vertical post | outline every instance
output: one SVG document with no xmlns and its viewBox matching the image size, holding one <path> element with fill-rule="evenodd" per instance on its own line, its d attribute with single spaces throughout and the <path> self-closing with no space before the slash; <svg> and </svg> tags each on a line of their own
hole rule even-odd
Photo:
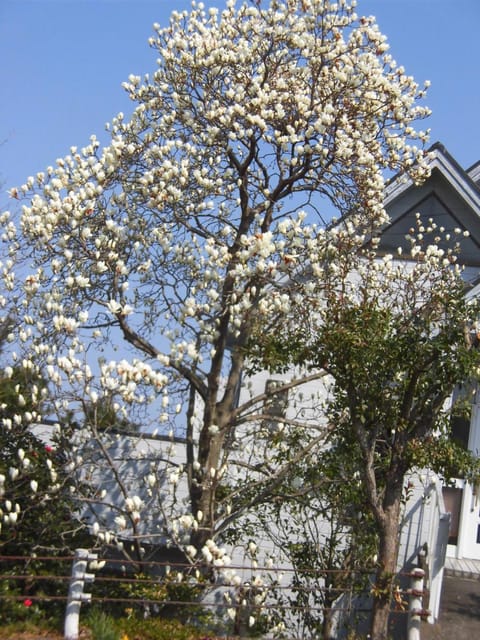
<svg viewBox="0 0 480 640">
<path fill-rule="evenodd" d="M 87 565 L 88 561 L 97 560 L 97 554 L 91 554 L 85 549 L 76 549 L 72 567 L 65 618 L 64 631 L 64 636 L 65 640 L 78 640 L 79 634 L 79 619 L 81 603 L 91 599 L 91 594 L 87 594 L 83 593 L 84 586 L 85 582 L 93 582 L 94 578 L 93 574 L 86 573 Z"/>
<path fill-rule="evenodd" d="M 407 640 L 420 640 L 420 628 L 423 610 L 422 607 L 423 587 L 424 577 L 425 573 L 423 569 L 417 568 L 411 572 L 411 587 L 409 590 L 409 606 L 408 625 Z"/>
</svg>

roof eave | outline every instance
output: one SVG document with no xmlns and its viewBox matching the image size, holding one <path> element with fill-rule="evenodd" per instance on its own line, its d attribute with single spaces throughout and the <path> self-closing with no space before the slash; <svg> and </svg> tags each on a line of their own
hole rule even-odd
<svg viewBox="0 0 480 640">
<path fill-rule="evenodd" d="M 427 158 L 429 166 L 431 170 L 437 169 L 454 187 L 459 194 L 473 211 L 480 217 L 480 194 L 479 190 L 472 179 L 453 158 L 440 143 L 437 143 L 429 149 Z M 385 187 L 385 192 L 384 205 L 386 206 L 398 197 L 405 191 L 414 185 L 413 180 L 406 175 L 399 175 L 391 180 Z"/>
</svg>

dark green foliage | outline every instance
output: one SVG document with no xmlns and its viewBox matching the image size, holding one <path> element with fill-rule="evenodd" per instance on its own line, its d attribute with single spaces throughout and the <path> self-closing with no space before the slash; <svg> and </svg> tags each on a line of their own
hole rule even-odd
<svg viewBox="0 0 480 640">
<path fill-rule="evenodd" d="M 127 576 L 109 571 L 108 566 L 98 574 L 99 578 L 92 587 L 93 598 L 105 598 L 104 609 L 113 616 L 121 617 L 126 610 L 132 615 L 143 616 L 146 612 L 150 616 L 159 616 L 165 619 L 174 619 L 183 623 L 204 626 L 210 622 L 210 611 L 202 606 L 201 599 L 205 592 L 208 585 L 205 579 L 200 576 L 191 579 L 188 575 L 183 575 L 176 571 L 171 571 L 164 575 L 156 577 L 152 574 L 142 573 Z M 109 598 L 119 599 L 119 603 L 109 602 Z M 129 577 L 123 582 L 120 577 Z"/>
<path fill-rule="evenodd" d="M 311 352 L 313 364 L 322 364 L 335 379 L 335 397 L 330 406 L 331 418 L 337 426 L 339 436 L 347 448 L 369 447 L 377 458 L 375 465 L 378 490 L 382 487 L 391 473 L 403 473 L 417 466 L 429 466 L 446 474 L 453 472 L 456 464 L 461 466 L 464 474 L 471 458 L 448 439 L 448 416 L 443 413 L 444 403 L 457 385 L 470 378 L 478 362 L 478 353 L 465 339 L 465 319 L 473 310 L 463 300 L 463 291 L 454 292 L 445 311 L 442 325 L 438 321 L 438 314 L 412 310 L 412 317 L 408 318 L 389 309 L 359 304 L 336 310 L 336 317 L 328 320 L 317 336 Z"/>
<path fill-rule="evenodd" d="M 23 556 L 25 560 L 3 561 L 4 570 L 11 575 L 20 575 L 29 577 L 2 581 L 3 596 L 30 598 L 37 596 L 65 596 L 68 590 L 68 581 L 52 579 L 46 580 L 42 576 L 68 576 L 71 569 L 71 561 L 40 560 L 31 557 L 38 556 L 62 557 L 70 555 L 74 548 L 91 544 L 82 526 L 75 516 L 76 504 L 69 491 L 70 479 L 63 467 L 63 457 L 55 439 L 47 443 L 35 435 L 30 424 L 15 419 L 16 415 L 24 418 L 26 410 L 32 413 L 41 409 L 41 381 L 19 367 L 14 369 L 12 375 L 0 377 L 0 396 L 2 400 L 0 435 L 0 473 L 5 479 L 1 486 L 0 511 L 9 521 L 3 522 L 0 534 L 0 556 Z M 0 614 L 13 620 L 12 615 L 32 617 L 34 611 L 47 617 L 56 615 L 64 609 L 64 603 L 45 603 L 26 608 L 8 599 L 1 599 L 0 604 Z M 11 513 L 16 514 L 16 521 L 11 521 Z"/>
<path fill-rule="evenodd" d="M 100 431 L 107 431 L 112 430 L 118 433 L 133 433 L 138 432 L 138 426 L 126 419 L 119 416 L 118 412 L 115 408 L 113 398 L 107 397 L 103 397 L 96 403 L 84 403 L 85 423 L 90 427 Z"/>
</svg>

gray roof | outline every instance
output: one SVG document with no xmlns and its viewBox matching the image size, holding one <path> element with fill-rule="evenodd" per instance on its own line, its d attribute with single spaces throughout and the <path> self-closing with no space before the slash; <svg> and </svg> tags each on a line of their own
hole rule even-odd
<svg viewBox="0 0 480 640">
<path fill-rule="evenodd" d="M 461 238 L 461 263 L 467 267 L 480 268 L 480 190 L 477 183 L 480 179 L 480 162 L 467 171 L 459 165 L 440 143 L 436 143 L 429 151 L 430 177 L 420 186 L 415 185 L 409 177 L 399 176 L 392 179 L 386 187 L 385 205 L 391 221 L 382 231 L 380 249 L 385 252 L 395 252 L 400 245 L 406 249 L 409 245 L 405 238 L 411 228 L 416 229 L 416 213 L 420 213 L 422 220 L 426 226 L 429 219 L 433 219 L 438 227 L 443 227 L 447 233 L 451 233 L 452 239 L 460 237 L 455 235 L 455 229 L 468 232 L 470 236 Z M 434 237 L 428 237 L 428 241 L 432 242 Z"/>
</svg>

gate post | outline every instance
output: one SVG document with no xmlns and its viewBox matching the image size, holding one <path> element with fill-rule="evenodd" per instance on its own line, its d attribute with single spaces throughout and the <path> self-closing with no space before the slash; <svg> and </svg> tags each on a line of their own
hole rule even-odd
<svg viewBox="0 0 480 640">
<path fill-rule="evenodd" d="M 79 619 L 81 603 L 91 600 L 91 594 L 83 593 L 85 582 L 94 582 L 94 574 L 86 573 L 87 565 L 89 561 L 96 560 L 98 556 L 85 549 L 76 549 L 74 557 L 72 567 L 65 618 L 64 629 L 64 636 L 65 640 L 78 640 L 79 634 Z"/>
<path fill-rule="evenodd" d="M 409 598 L 408 628 L 407 635 L 408 640 L 420 640 L 420 628 L 422 617 L 424 613 L 422 605 L 422 600 L 424 593 L 423 586 L 425 573 L 423 569 L 417 568 L 411 572 L 411 586 L 408 590 Z"/>
</svg>

